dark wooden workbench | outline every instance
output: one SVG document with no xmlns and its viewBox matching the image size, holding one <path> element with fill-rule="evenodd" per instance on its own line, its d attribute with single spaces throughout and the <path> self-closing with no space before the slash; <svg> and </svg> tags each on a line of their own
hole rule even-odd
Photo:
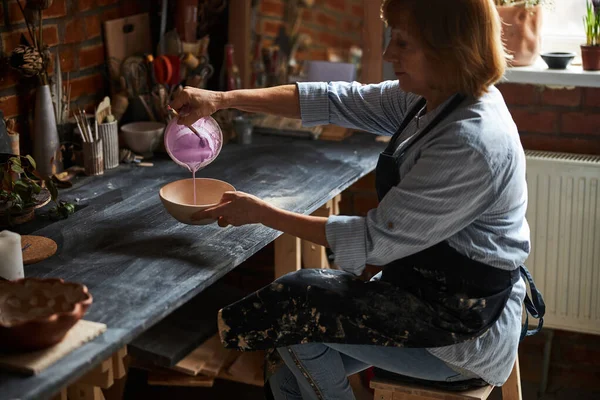
<svg viewBox="0 0 600 400">
<path fill-rule="evenodd" d="M 0 372 L 0 399 L 35 399 L 48 397 L 75 380 L 198 294 L 276 238 L 281 233 L 260 225 L 220 228 L 215 224 L 207 226 L 189 226 L 179 223 L 166 213 L 157 193 L 165 183 L 188 177 L 189 173 L 167 159 L 157 159 L 153 168 L 122 166 L 101 176 L 87 179 L 61 194 L 63 198 L 77 201 L 81 208 L 75 215 L 42 228 L 33 233 L 54 239 L 58 244 L 58 254 L 43 262 L 25 268 L 25 276 L 57 277 L 86 284 L 95 300 L 84 319 L 107 324 L 108 330 L 101 336 L 70 354 L 38 376 L 26 377 Z M 375 168 L 378 154 L 384 147 L 369 134 L 357 133 L 343 142 L 327 142 L 269 136 L 255 136 L 253 145 L 228 144 L 214 163 L 198 173 L 198 177 L 211 177 L 230 182 L 239 190 L 251 193 L 287 210 L 309 214 Z"/>
</svg>

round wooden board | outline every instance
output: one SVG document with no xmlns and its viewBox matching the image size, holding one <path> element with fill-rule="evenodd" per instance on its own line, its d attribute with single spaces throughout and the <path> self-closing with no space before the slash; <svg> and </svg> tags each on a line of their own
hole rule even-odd
<svg viewBox="0 0 600 400">
<path fill-rule="evenodd" d="M 46 259 L 54 255 L 57 250 L 57 243 L 51 239 L 45 237 L 29 235 L 25 235 L 21 237 L 21 242 L 22 248 L 28 246 L 23 252 L 23 261 L 24 265 L 32 264 Z"/>
</svg>

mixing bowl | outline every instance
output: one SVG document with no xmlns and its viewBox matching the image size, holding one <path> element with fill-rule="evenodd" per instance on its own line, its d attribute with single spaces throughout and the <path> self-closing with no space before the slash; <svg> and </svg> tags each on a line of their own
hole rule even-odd
<svg viewBox="0 0 600 400">
<path fill-rule="evenodd" d="M 193 179 L 189 178 L 172 182 L 164 186 L 160 189 L 159 194 L 161 200 L 168 213 L 180 222 L 192 225 L 205 225 L 216 221 L 209 219 L 195 221 L 191 217 L 197 212 L 218 204 L 223 194 L 228 191 L 236 191 L 233 186 L 223 181 L 207 178 L 196 178 L 196 204 L 194 204 L 193 185 Z"/>
</svg>

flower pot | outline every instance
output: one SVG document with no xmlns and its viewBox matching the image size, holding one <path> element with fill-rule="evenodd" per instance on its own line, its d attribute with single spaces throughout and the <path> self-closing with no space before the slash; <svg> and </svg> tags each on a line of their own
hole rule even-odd
<svg viewBox="0 0 600 400">
<path fill-rule="evenodd" d="M 583 69 L 587 71 L 596 71 L 600 70 L 600 46 L 593 46 L 581 45 L 582 61 L 583 65 Z"/>
<path fill-rule="evenodd" d="M 50 202 L 51 199 L 51 195 L 47 188 L 42 188 L 41 192 L 34 196 L 35 201 L 35 205 L 23 209 L 23 210 L 16 212 L 9 209 L 7 203 L 0 203 L 0 228 L 4 228 L 23 224 L 35 219 L 35 210 L 44 206 Z"/>
<path fill-rule="evenodd" d="M 504 43 L 507 51 L 513 58 L 510 63 L 511 66 L 525 66 L 532 65 L 539 56 L 541 47 L 541 35 L 543 15 L 541 6 L 530 7 L 518 6 L 496 6 L 502 21 L 502 34 Z"/>
<path fill-rule="evenodd" d="M 44 176 L 49 176 L 62 171 L 62 156 L 60 148 L 60 144 L 52 99 L 49 85 L 42 85 L 36 90 L 34 123 L 33 126 L 33 156 L 36 163 L 36 169 Z"/>
<path fill-rule="evenodd" d="M 0 228 L 4 229 L 5 228 L 9 227 L 23 224 L 33 220 L 35 216 L 35 207 L 29 207 L 17 213 L 13 213 L 7 212 L 0 210 Z"/>
</svg>

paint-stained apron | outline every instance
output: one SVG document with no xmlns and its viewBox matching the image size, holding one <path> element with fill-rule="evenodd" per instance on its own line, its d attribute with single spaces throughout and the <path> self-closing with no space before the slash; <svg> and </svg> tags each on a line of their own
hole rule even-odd
<svg viewBox="0 0 600 400">
<path fill-rule="evenodd" d="M 311 342 L 357 344 L 422 348 L 448 346 L 478 337 L 484 333 L 497 321 L 507 302 L 513 286 L 523 275 L 530 283 L 533 301 L 526 297 L 526 310 L 539 320 L 538 328 L 529 332 L 525 324 L 523 335 L 536 333 L 541 328 L 545 305 L 529 274 L 524 267 L 511 271 L 502 270 L 471 259 L 457 252 L 444 241 L 427 249 L 384 266 L 380 279 L 366 282 L 345 271 L 307 269 L 288 274 L 241 300 L 219 311 L 219 328 L 221 340 L 226 347 L 245 351 L 258 350 L 269 350 L 266 378 L 275 370 L 277 352 L 270 351 L 280 347 Z M 456 95 L 428 126 L 420 132 L 399 152 L 397 142 L 401 133 L 424 105 L 424 100 L 419 101 L 411 110 L 379 159 L 376 171 L 376 189 L 380 200 L 400 181 L 398 164 L 407 148 L 453 111 L 464 98 Z"/>
</svg>

